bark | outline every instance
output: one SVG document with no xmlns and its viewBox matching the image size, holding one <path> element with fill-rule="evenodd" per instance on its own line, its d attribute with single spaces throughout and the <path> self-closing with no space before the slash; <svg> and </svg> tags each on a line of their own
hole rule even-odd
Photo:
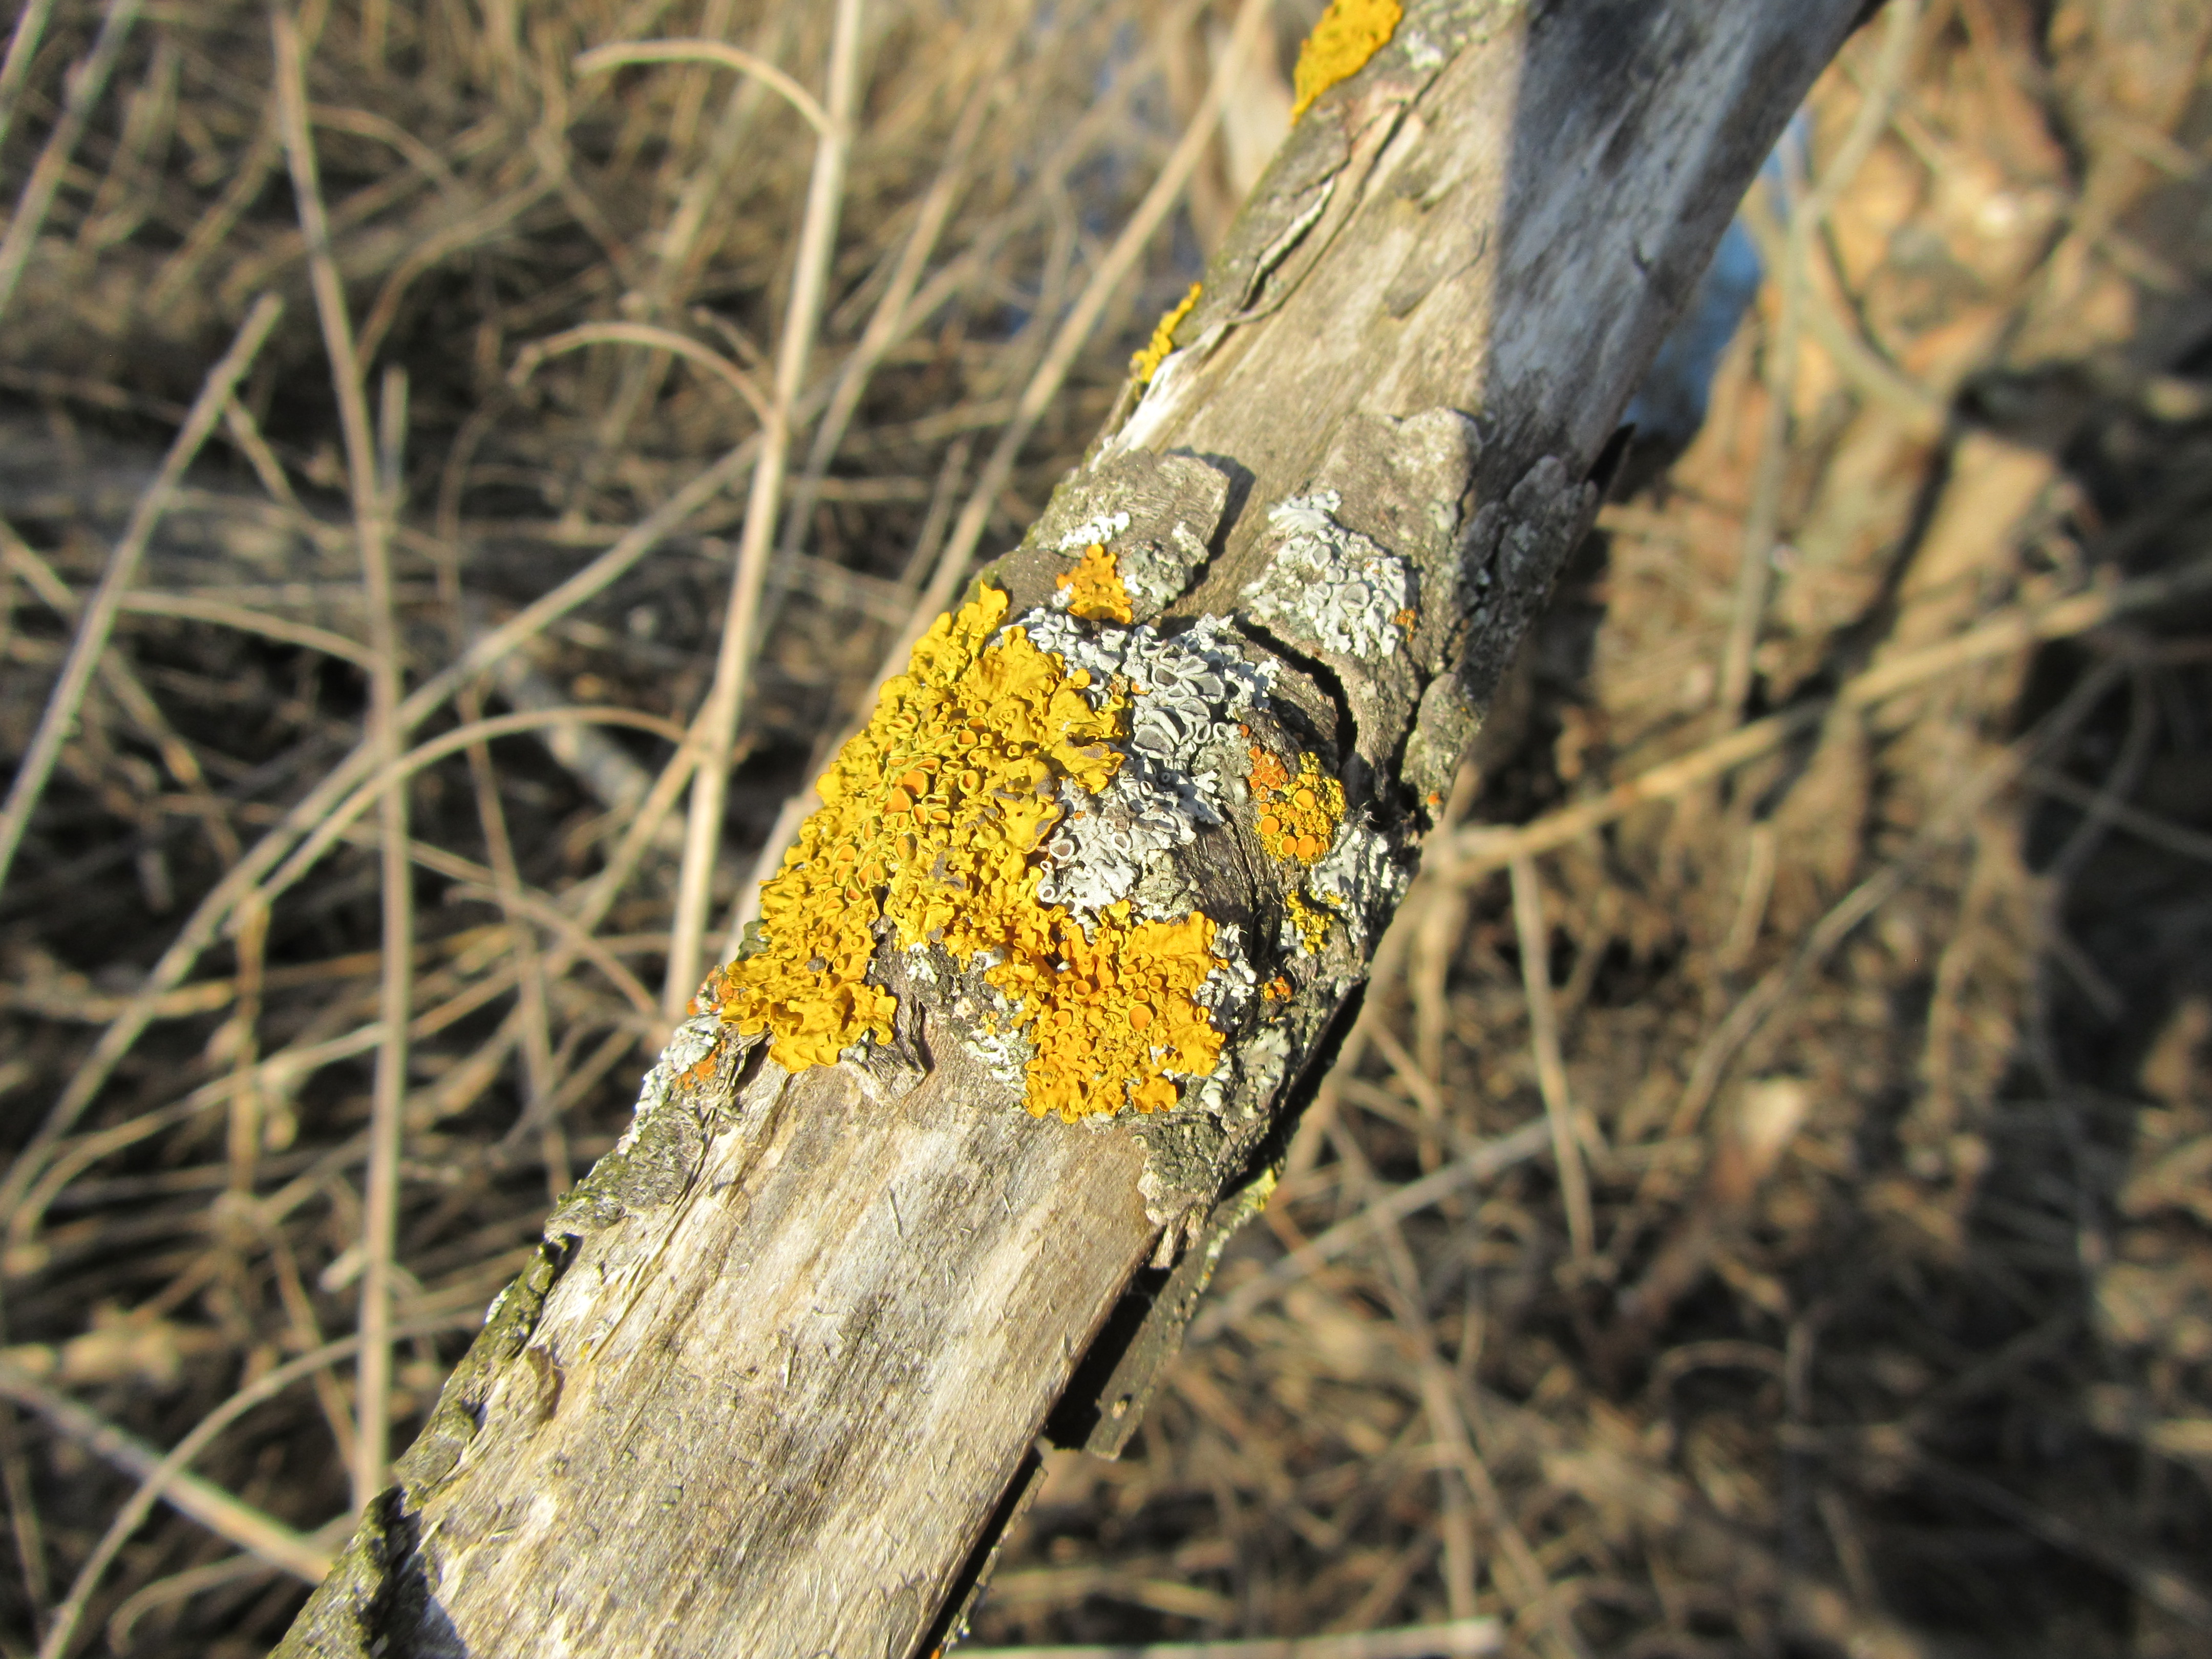
<svg viewBox="0 0 2212 1659">
<path fill-rule="evenodd" d="M 900 997 L 897 1041 L 840 1064 L 789 1073 L 710 1012 L 682 1028 L 646 1086 L 635 1132 L 550 1218 L 538 1260 L 501 1298 L 385 1494 L 278 1651 L 303 1655 L 924 1655 L 947 1638 L 1038 1472 L 1040 1443 L 1121 1449 L 1231 1231 L 1266 1196 L 1285 1135 L 1344 1026 L 1416 848 L 1511 653 L 1596 506 L 1622 407 L 1762 157 L 1854 20 L 1859 0 L 1579 0 L 1575 5 L 1413 0 L 1389 46 L 1303 118 L 1248 202 L 1151 386 L 1134 389 L 1020 549 L 986 574 L 1018 616 L 1051 601 L 1077 527 L 1127 513 L 1118 538 L 1171 578 L 1135 616 L 1166 634 L 1222 617 L 1243 662 L 1273 668 L 1267 703 L 1244 714 L 1255 743 L 1318 755 L 1345 791 L 1348 856 L 1318 951 L 1284 927 L 1298 873 L 1267 854 L 1250 795 L 1158 863 L 1216 921 L 1236 921 L 1255 975 L 1289 992 L 1223 1005 L 1230 1041 L 1213 1078 L 1168 1113 L 1065 1123 L 1023 1114 L 1020 1090 L 963 1039 L 957 982 L 911 975 L 887 949 L 878 969 Z M 1361 634 L 1358 603 L 1398 581 L 1410 600 L 1382 637 Z"/>
</svg>

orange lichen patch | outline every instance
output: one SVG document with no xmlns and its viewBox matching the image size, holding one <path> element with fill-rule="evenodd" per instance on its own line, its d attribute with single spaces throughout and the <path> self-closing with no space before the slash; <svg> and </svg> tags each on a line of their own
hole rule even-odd
<svg viewBox="0 0 2212 1659">
<path fill-rule="evenodd" d="M 900 947 L 939 944 L 959 963 L 989 961 L 984 977 L 1008 997 L 1036 1051 L 1025 1080 L 1027 1109 L 1068 1117 L 1172 1104 L 1177 1086 L 1164 1073 L 1210 1073 L 1222 1042 L 1194 995 L 1213 967 L 1212 921 L 1196 913 L 1174 923 L 1133 922 L 1125 906 L 1111 907 L 1086 933 L 1066 908 L 1038 902 L 1036 853 L 1064 813 L 1056 798 L 1064 785 L 1094 793 L 1109 783 L 1122 759 L 1109 743 L 1126 735 L 1127 695 L 1118 684 L 1093 708 L 1088 674 L 1037 648 L 1018 627 L 992 641 L 1008 606 L 1006 593 L 988 587 L 957 613 L 939 617 L 914 649 L 908 672 L 886 683 L 869 725 L 849 742 L 817 785 L 822 801 L 762 894 L 759 950 L 722 970 L 718 1009 L 743 1034 L 769 1033 L 771 1057 L 792 1070 L 830 1063 L 864 1038 L 890 1042 L 896 998 L 869 978 L 883 923 Z"/>
<path fill-rule="evenodd" d="M 1331 914 L 1328 908 L 1309 901 L 1304 894 L 1294 890 L 1288 895 L 1285 902 L 1286 916 L 1297 931 L 1304 949 L 1310 953 L 1318 952 L 1326 942 Z"/>
<path fill-rule="evenodd" d="M 1342 786 L 1320 772 L 1317 757 L 1310 753 L 1300 756 L 1299 772 L 1293 777 L 1280 760 L 1255 744 L 1249 749 L 1253 764 L 1247 776 L 1253 787 L 1258 833 L 1269 855 L 1280 861 L 1310 866 L 1328 851 L 1344 813 Z"/>
<path fill-rule="evenodd" d="M 1257 745 L 1249 745 L 1249 751 L 1251 761 L 1248 779 L 1256 794 L 1263 798 L 1280 790 L 1289 781 L 1291 775 L 1287 768 L 1276 756 Z"/>
<path fill-rule="evenodd" d="M 1042 949 L 1025 950 L 987 971 L 985 979 L 1036 1014 L 1027 1032 L 1036 1052 L 1029 1067 L 1025 1107 L 1035 1115 L 1055 1111 L 1066 1121 L 1118 1109 L 1125 1097 L 1141 1112 L 1174 1106 L 1178 1089 L 1166 1072 L 1204 1075 L 1213 1070 L 1224 1041 L 1194 995 L 1213 968 L 1213 922 L 1198 912 L 1172 922 L 1133 921 L 1126 902 L 1104 910 L 1089 936 L 1065 911 L 1050 911 Z"/>
<path fill-rule="evenodd" d="M 1293 988 L 1286 977 L 1278 975 L 1268 981 L 1261 987 L 1261 994 L 1264 1000 L 1272 1002 L 1289 1000 L 1293 994 Z"/>
<path fill-rule="evenodd" d="M 1409 635 L 1414 631 L 1418 623 L 1418 611 L 1411 607 L 1398 611 L 1393 618 L 1395 624 Z"/>
<path fill-rule="evenodd" d="M 1334 0 L 1302 46 L 1294 71 L 1293 122 L 1331 87 L 1355 74 L 1390 40 L 1404 13 L 1399 0 Z"/>
<path fill-rule="evenodd" d="M 1131 599 L 1118 573 L 1115 557 L 1098 544 L 1086 548 L 1076 568 L 1056 578 L 1056 588 L 1070 592 L 1067 608 L 1073 616 L 1086 620 L 1132 623 L 1134 619 Z"/>
<path fill-rule="evenodd" d="M 1139 387 L 1148 386 L 1160 366 L 1173 349 L 1172 337 L 1174 331 L 1194 308 L 1202 291 L 1202 283 L 1194 283 L 1182 300 L 1161 316 L 1147 344 L 1131 356 L 1130 373 Z"/>
</svg>

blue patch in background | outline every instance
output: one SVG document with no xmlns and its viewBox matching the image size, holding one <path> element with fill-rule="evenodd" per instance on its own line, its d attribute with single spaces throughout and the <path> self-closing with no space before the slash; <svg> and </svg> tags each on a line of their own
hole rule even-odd
<svg viewBox="0 0 2212 1659">
<path fill-rule="evenodd" d="M 1671 457 L 1688 447 L 1705 420 L 1712 380 L 1765 276 L 1765 266 L 1740 214 L 1729 225 L 1680 320 L 1663 343 L 1621 418 L 1636 428 L 1635 445 Z M 1794 118 L 1761 169 L 1761 181 L 1781 186 L 1790 177 L 1803 179 L 1809 134 L 1808 119 L 1802 111 Z M 1770 192 L 1778 208 L 1787 196 L 1785 188 Z M 1784 169 L 1784 151 L 1793 151 L 1794 167 Z"/>
</svg>

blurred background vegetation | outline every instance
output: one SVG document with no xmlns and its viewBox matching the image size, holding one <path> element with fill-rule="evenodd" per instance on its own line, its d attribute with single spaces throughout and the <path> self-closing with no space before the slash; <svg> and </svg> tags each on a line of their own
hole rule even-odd
<svg viewBox="0 0 2212 1659">
<path fill-rule="evenodd" d="M 1383 955 L 1366 1017 L 1126 1458 L 1059 1455 L 976 1619 L 980 1644 L 1299 1634 L 1498 1613 L 1514 1650 L 1609 1655 L 2212 1655 L 2212 612 L 2198 599 L 2212 511 L 2212 9 L 2197 0 L 1891 0 L 1827 75 L 1752 198 L 1689 333 L 1638 402 L 1636 453 L 1459 781 L 1455 821 L 1532 827 L 1511 877 L 1475 835 L 1439 845 Z M 0 752 L 29 754 L 87 608 L 113 625 L 0 887 L 0 1653 L 33 1653 L 82 1577 L 75 1651 L 245 1656 L 266 1650 L 348 1522 L 372 1067 L 379 1040 L 380 820 L 331 816 L 334 776 L 363 739 L 380 629 L 361 574 L 362 506 L 389 519 L 397 669 L 413 691 L 501 628 L 520 647 L 414 717 L 408 742 L 440 746 L 407 785 L 417 939 L 392 1270 L 399 1357 L 386 1411 L 402 1444 L 556 1196 L 612 1143 L 656 1046 L 680 831 L 665 769 L 709 684 L 793 271 L 815 131 L 762 79 L 705 63 L 578 61 L 611 42 L 714 40 L 823 88 L 832 8 L 766 0 L 304 0 L 301 89 L 359 373 L 332 374 L 264 7 L 222 0 L 28 0 L 0 83 Z M 1218 131 L 1126 282 L 1097 278 L 1202 100 L 1235 9 L 1216 0 L 870 0 L 843 206 L 803 392 L 712 903 L 718 949 L 779 813 L 863 702 L 934 574 L 1012 543 L 1102 420 L 1154 317 L 1184 291 L 1287 125 L 1289 64 L 1319 0 L 1278 0 L 1268 50 L 1231 76 Z M 1558 814 L 1905 657 L 2130 579 L 2180 595 L 2061 641 L 1986 653 L 1879 706 L 1838 702 L 1784 747 L 1569 837 Z M 136 1523 L 125 1506 L 155 1460 L 198 1431 L 189 1481 Z M 207 379 L 265 294 L 284 308 L 227 396 Z M 1539 1134 L 1547 1092 L 1580 1142 L 1564 1187 Z M 368 470 L 348 448 L 342 392 L 375 428 Z"/>
</svg>

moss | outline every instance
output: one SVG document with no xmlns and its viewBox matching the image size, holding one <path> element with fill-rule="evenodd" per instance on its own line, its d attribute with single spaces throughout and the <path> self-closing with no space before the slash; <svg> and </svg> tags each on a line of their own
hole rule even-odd
<svg viewBox="0 0 2212 1659">
<path fill-rule="evenodd" d="M 1194 307 L 1202 292 L 1202 283 L 1194 283 L 1182 300 L 1161 317 L 1147 345 L 1131 356 L 1130 372 L 1138 387 L 1148 386 L 1160 366 L 1173 349 L 1173 332 Z"/>
<path fill-rule="evenodd" d="M 1008 604 L 1003 591 L 984 588 L 957 613 L 939 618 L 915 649 L 908 673 L 887 682 L 870 724 L 852 739 L 817 786 L 823 802 L 762 894 L 759 951 L 723 969 L 717 989 L 720 1016 L 744 1035 L 767 1034 L 772 1059 L 793 1071 L 833 1062 L 860 1043 L 890 1043 L 896 999 L 871 973 L 884 934 L 902 951 L 939 946 L 963 966 L 979 960 L 1032 1052 L 1025 1065 L 1025 1108 L 1067 1118 L 1171 1106 L 1179 1096 L 1173 1076 L 1210 1073 L 1223 1042 L 1196 994 L 1215 967 L 1213 921 L 1195 911 L 1176 921 L 1137 921 L 1124 902 L 1085 919 L 1038 897 L 1044 844 L 1066 813 L 1065 797 L 1103 791 L 1121 768 L 1131 690 L 1117 678 L 1104 686 L 1033 643 L 1021 626 L 998 632 Z"/>
<path fill-rule="evenodd" d="M 1398 0 L 1334 0 L 1303 45 L 1294 71 L 1292 120 L 1297 119 L 1326 90 L 1358 71 L 1391 38 L 1404 12 Z"/>
</svg>

